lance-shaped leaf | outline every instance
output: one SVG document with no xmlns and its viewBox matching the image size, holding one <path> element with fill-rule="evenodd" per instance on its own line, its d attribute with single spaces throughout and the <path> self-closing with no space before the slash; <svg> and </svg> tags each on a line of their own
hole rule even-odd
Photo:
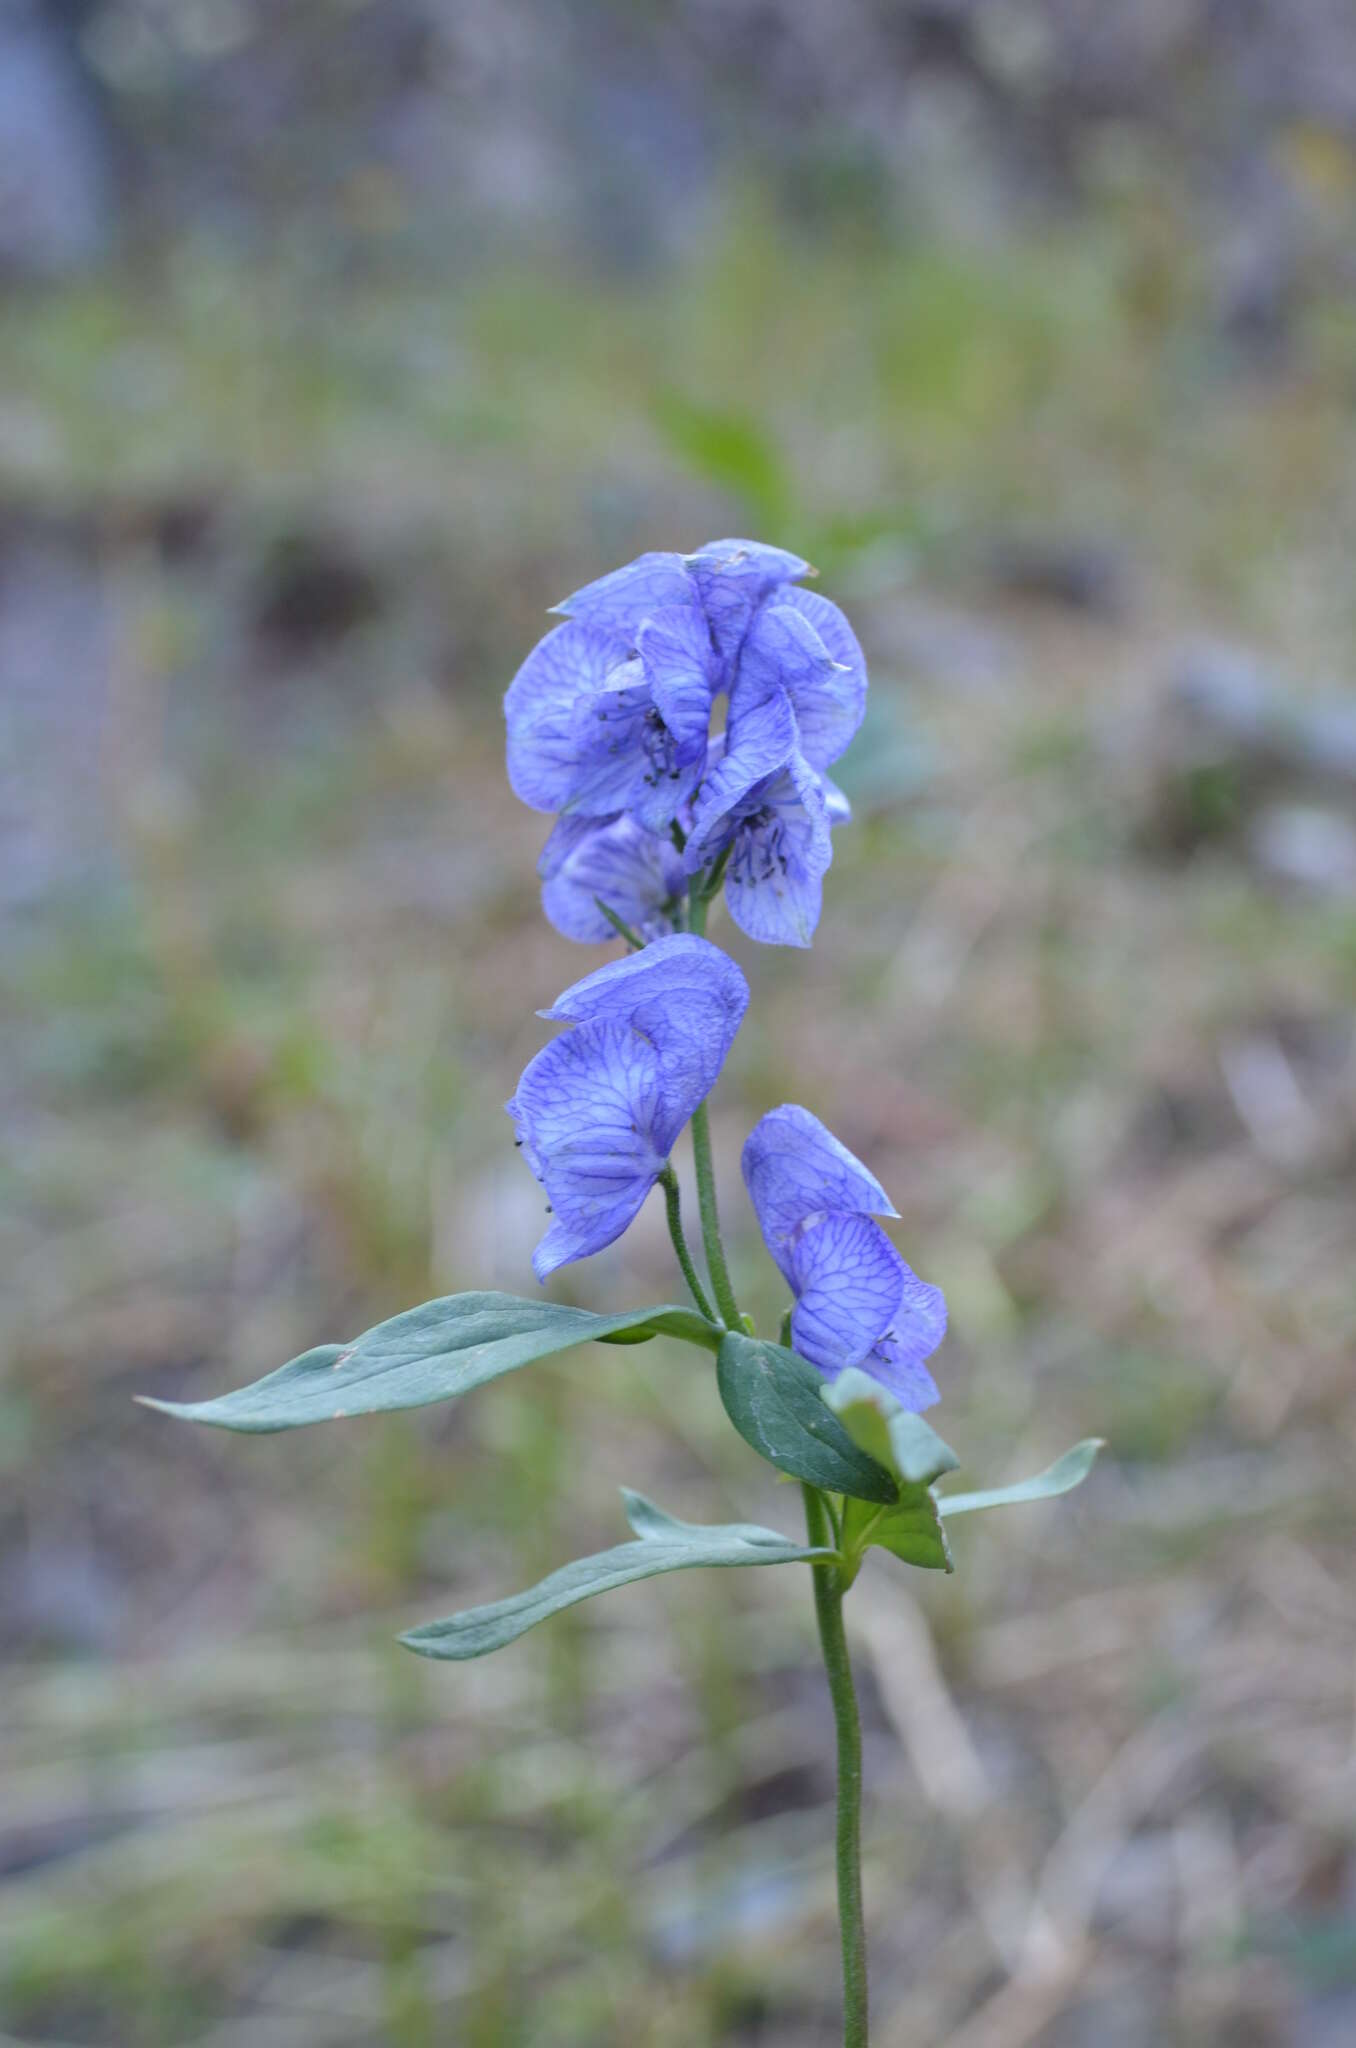
<svg viewBox="0 0 1356 2048">
<path fill-rule="evenodd" d="M 720 1341 L 716 1374 L 721 1398 L 734 1426 L 751 1446 L 781 1471 L 824 1490 L 880 1504 L 892 1504 L 899 1498 L 895 1479 L 875 1456 L 859 1445 L 822 1398 L 826 1383 L 814 1366 L 786 1347 L 728 1331 Z"/>
<path fill-rule="evenodd" d="M 627 1518 L 637 1538 L 599 1554 L 572 1562 L 525 1592 L 410 1630 L 399 1639 L 408 1647 L 430 1657 L 463 1662 L 501 1648 L 550 1616 L 593 1596 L 658 1574 L 699 1567 L 754 1566 L 831 1559 L 833 1551 L 806 1547 L 757 1525 L 699 1526 L 676 1520 L 636 1493 L 622 1489 Z"/>
<path fill-rule="evenodd" d="M 931 1484 L 943 1473 L 957 1469 L 958 1461 L 954 1453 L 919 1415 L 909 1412 L 879 1383 L 857 1369 L 849 1369 L 823 1390 L 822 1399 L 838 1417 L 851 1439 L 893 1475 L 898 1490 L 895 1504 L 873 1509 L 857 1499 L 847 1502 L 843 1515 L 844 1550 L 859 1554 L 869 1547 L 884 1547 L 905 1562 L 923 1568 L 952 1570 L 952 1559 Z"/>
<path fill-rule="evenodd" d="M 1087 1477 L 1105 1440 L 1094 1438 L 1081 1441 L 1037 1475 L 1004 1487 L 938 1497 L 936 1505 L 943 1518 L 986 1509 L 1050 1498 L 1073 1490 Z"/>
<path fill-rule="evenodd" d="M 481 1291 L 437 1299 L 378 1324 L 346 1346 L 328 1345 L 307 1351 L 254 1384 L 208 1401 L 181 1403 L 144 1399 L 144 1404 L 176 1417 L 249 1433 L 271 1432 L 323 1421 L 417 1407 L 454 1398 L 514 1369 L 588 1340 L 632 1344 L 664 1333 L 710 1350 L 717 1349 L 722 1332 L 692 1310 L 665 1305 L 605 1317 L 565 1305 Z"/>
</svg>

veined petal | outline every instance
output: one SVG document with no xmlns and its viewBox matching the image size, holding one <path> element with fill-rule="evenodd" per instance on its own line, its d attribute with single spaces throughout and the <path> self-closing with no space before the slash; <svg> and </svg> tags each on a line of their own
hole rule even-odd
<svg viewBox="0 0 1356 2048">
<path fill-rule="evenodd" d="M 792 1277 L 787 1241 L 806 1218 L 826 1210 L 894 1217 L 898 1214 L 879 1181 L 812 1113 L 798 1105 L 786 1104 L 765 1114 L 747 1137 L 742 1154 L 742 1174 L 767 1247 L 785 1277 Z"/>
<path fill-rule="evenodd" d="M 575 713 L 579 704 L 604 689 L 626 651 L 613 634 L 568 622 L 547 635 L 526 658 L 505 695 L 504 706 L 508 732 L 508 775 L 515 794 L 531 807 L 551 811 L 563 809 L 576 789 L 580 762 Z"/>
<path fill-rule="evenodd" d="M 577 848 L 593 835 L 615 822 L 615 817 L 594 817 L 576 813 L 569 813 L 558 818 L 549 835 L 538 858 L 537 873 L 541 880 L 547 881 L 557 874 Z"/>
<path fill-rule="evenodd" d="M 865 705 L 865 673 L 839 664 L 809 617 L 780 598 L 762 610 L 754 621 L 744 642 L 731 692 L 731 723 L 744 700 L 757 700 L 780 688 L 788 694 L 796 716 L 802 752 L 814 768 L 823 770 L 845 750 L 860 724 Z M 837 608 L 816 597 L 816 602 L 834 613 Z M 813 593 L 788 592 L 787 597 L 817 596 Z"/>
<path fill-rule="evenodd" d="M 653 1045 L 625 1025 L 595 1022 L 558 1038 L 528 1063 L 510 1107 L 529 1165 L 545 1187 L 553 1212 L 553 1223 L 534 1253 L 533 1266 L 539 1281 L 561 1265 L 599 1251 L 625 1231 L 663 1167 L 669 1150 L 654 1135 L 663 1100 L 659 1057 Z"/>
<path fill-rule="evenodd" d="M 747 700 L 737 724 L 733 721 L 718 749 L 714 742 L 707 760 L 715 759 L 697 790 L 684 858 L 688 873 L 698 873 L 730 840 L 741 809 L 755 789 L 787 766 L 797 750 L 796 720 L 786 693 L 778 689 L 760 701 Z"/>
<path fill-rule="evenodd" d="M 562 851 L 554 856 L 542 890 L 543 909 L 561 935 L 584 943 L 608 941 L 617 935 L 613 926 L 597 907 L 600 900 L 643 937 L 652 938 L 671 931 L 671 912 L 664 907 L 683 893 L 686 883 L 681 858 L 668 836 L 649 833 L 627 816 L 605 821 L 579 820 L 585 830 L 561 834 L 562 826 L 575 826 L 575 819 L 560 820 L 542 862 L 560 834 Z"/>
<path fill-rule="evenodd" d="M 866 700 L 866 657 L 842 607 L 830 598 L 824 598 L 815 590 L 785 590 L 780 596 L 779 604 L 787 604 L 808 621 L 840 666 L 851 672 L 863 707 Z"/>
<path fill-rule="evenodd" d="M 822 877 L 833 859 L 827 805 L 815 773 L 797 752 L 782 773 L 756 788 L 757 808 L 745 811 L 737 824 L 725 877 L 725 899 L 733 920 L 750 937 L 762 943 L 809 946 L 819 919 L 822 896 Z"/>
<path fill-rule="evenodd" d="M 809 572 L 809 564 L 791 552 L 739 538 L 709 542 L 685 560 L 698 591 L 709 622 L 713 643 L 723 664 L 733 663 L 752 619 L 771 594 Z"/>
<path fill-rule="evenodd" d="M 866 1216 L 831 1210 L 802 1224 L 788 1242 L 790 1280 L 797 1297 L 790 1324 L 795 1349 L 831 1378 L 849 1366 L 861 1365 L 894 1322 L 903 1295 L 907 1267 L 879 1225 Z"/>
<path fill-rule="evenodd" d="M 663 607 L 692 602 L 694 590 L 683 556 L 670 552 L 650 552 L 580 588 L 553 608 L 558 614 L 613 630 L 625 638 L 628 648 L 634 647 L 641 620 Z"/>
<path fill-rule="evenodd" d="M 709 941 L 692 934 L 677 934 L 593 972 L 565 991 L 543 1015 L 549 1019 L 579 1022 L 606 1021 L 628 1025 L 645 1037 L 659 1052 L 662 1100 L 655 1131 L 666 1152 L 682 1125 L 712 1088 L 749 1002 L 748 984 L 737 965 Z"/>
<path fill-rule="evenodd" d="M 631 660 L 612 673 L 608 686 L 575 703 L 573 735 L 577 767 L 566 810 L 600 817 L 627 811 L 650 831 L 663 831 L 689 799 L 705 764 L 706 726 L 681 738 L 671 732 L 655 704 L 639 660 Z"/>
<path fill-rule="evenodd" d="M 703 612 L 695 601 L 662 608 L 645 619 L 637 632 L 637 650 L 654 703 L 669 730 L 681 744 L 698 739 L 704 744 L 709 732 L 714 670 L 714 656 L 710 634 Z"/>
<path fill-rule="evenodd" d="M 924 1362 L 942 1342 L 947 1326 L 947 1308 L 941 1290 L 922 1281 L 906 1265 L 904 1295 L 890 1331 L 873 1347 L 860 1368 L 888 1389 L 911 1412 L 920 1412 L 941 1398 L 935 1382 Z"/>
</svg>

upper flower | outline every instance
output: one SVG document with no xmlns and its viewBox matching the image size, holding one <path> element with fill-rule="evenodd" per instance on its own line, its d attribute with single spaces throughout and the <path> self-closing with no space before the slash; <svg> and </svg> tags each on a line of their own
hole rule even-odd
<svg viewBox="0 0 1356 2048">
<path fill-rule="evenodd" d="M 653 844 L 679 823 L 688 833 L 684 872 L 695 876 L 724 854 L 727 902 L 740 928 L 759 941 L 808 946 L 819 916 L 823 874 L 831 861 L 829 826 L 848 815 L 845 801 L 826 775 L 862 722 L 867 682 L 862 653 L 842 611 L 819 594 L 795 586 L 809 568 L 799 555 L 734 538 L 710 543 L 690 555 L 652 552 L 582 588 L 555 608 L 565 620 L 530 653 L 506 695 L 509 776 L 516 793 L 532 806 L 564 815 L 543 856 L 544 905 L 566 936 L 601 940 L 613 929 L 595 898 L 646 935 L 668 928 L 674 870 L 667 851 Z M 727 731 L 711 739 L 712 706 L 728 696 Z"/>
<path fill-rule="evenodd" d="M 810 1112 L 791 1104 L 765 1114 L 747 1139 L 742 1159 L 744 1177 L 767 1247 L 795 1294 L 790 1330 L 795 1348 L 831 1380 L 854 1365 L 882 1384 L 913 1412 L 932 1405 L 940 1396 L 925 1363 L 946 1334 L 946 1304 L 940 1290 L 920 1280 L 904 1262 L 874 1217 L 896 1213 L 879 1182 Z"/>
<path fill-rule="evenodd" d="M 570 1022 L 576 1027 L 547 1046 L 529 1063 L 508 1106 L 524 1155 L 548 1195 L 554 1218 L 532 1257 L 539 1281 L 561 1265 L 601 1250 L 624 1231 L 662 1171 L 681 1128 L 712 1087 L 748 1004 L 748 985 L 737 965 L 704 939 L 680 933 L 596 971 L 568 989 L 543 1016 Z"/>
<path fill-rule="evenodd" d="M 579 590 L 555 608 L 566 621 L 540 642 L 522 665 L 506 696 L 509 777 L 517 795 L 535 808 L 601 817 L 624 811 L 651 830 L 666 828 L 691 796 L 704 767 L 713 698 L 732 687 L 740 653 L 761 608 L 809 567 L 799 556 L 748 541 L 711 542 L 693 555 L 651 553 Z"/>
</svg>

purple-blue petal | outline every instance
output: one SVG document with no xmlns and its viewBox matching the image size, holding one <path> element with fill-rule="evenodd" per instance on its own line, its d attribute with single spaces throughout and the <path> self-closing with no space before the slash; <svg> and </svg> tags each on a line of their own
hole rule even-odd
<svg viewBox="0 0 1356 2048">
<path fill-rule="evenodd" d="M 576 768 L 565 809 L 599 817 L 627 811 L 650 831 L 666 829 L 695 790 L 705 763 L 706 728 L 689 729 L 684 738 L 672 733 L 659 713 L 639 660 L 633 660 L 614 671 L 608 686 L 576 701 L 572 731 Z"/>
<path fill-rule="evenodd" d="M 879 1181 L 813 1114 L 799 1105 L 787 1104 L 766 1113 L 748 1136 L 742 1154 L 743 1177 L 767 1246 L 786 1278 L 791 1278 L 787 1242 L 801 1223 L 826 1209 L 894 1217 L 897 1213 Z"/>
<path fill-rule="evenodd" d="M 554 1221 L 534 1253 L 533 1267 L 540 1281 L 559 1266 L 594 1253 L 615 1240 L 632 1220 L 664 1165 L 669 1147 L 655 1135 L 664 1100 L 659 1056 L 653 1045 L 626 1025 L 597 1022 L 565 1034 L 543 1049 L 526 1067 L 510 1107 L 529 1166 L 546 1189 Z"/>
<path fill-rule="evenodd" d="M 777 775 L 793 759 L 797 744 L 796 722 L 786 693 L 777 691 L 757 703 L 749 703 L 738 725 L 732 724 L 718 752 L 714 745 L 707 759 L 716 758 L 697 789 L 684 858 L 688 873 L 697 873 L 729 842 L 742 805 L 758 785 Z"/>
<path fill-rule="evenodd" d="M 616 937 L 615 928 L 597 907 L 600 900 L 644 938 L 655 938 L 672 930 L 670 906 L 687 885 L 681 859 L 669 837 L 647 832 L 629 816 L 603 821 L 562 818 L 544 851 L 538 870 L 545 875 L 541 899 L 548 919 L 563 936 L 585 943 L 603 942 Z"/>
<path fill-rule="evenodd" d="M 757 614 L 743 646 L 731 694 L 731 724 L 735 723 L 743 700 L 757 701 L 779 687 L 787 692 L 796 715 L 801 751 L 815 768 L 822 770 L 845 751 L 860 724 L 865 706 L 865 671 L 840 664 L 802 608 L 780 598 Z M 813 597 L 817 605 L 838 618 L 845 632 L 851 633 L 838 609 L 814 593 L 790 592 L 787 597 Z"/>
<path fill-rule="evenodd" d="M 935 1381 L 924 1362 L 941 1342 L 946 1330 L 946 1305 L 939 1289 L 922 1282 L 906 1267 L 905 1297 L 895 1325 L 861 1362 L 861 1369 L 880 1383 L 912 1412 L 920 1412 L 941 1398 Z M 932 1298 L 925 1303 L 918 1298 L 922 1296 Z"/>
<path fill-rule="evenodd" d="M 507 761 L 510 784 L 521 800 L 538 810 L 557 811 L 565 808 L 575 793 L 581 764 L 576 715 L 581 700 L 587 701 L 606 688 L 626 652 L 613 634 L 570 622 L 549 633 L 526 658 L 505 695 L 504 707 L 508 733 Z"/>
<path fill-rule="evenodd" d="M 661 1099 L 655 1134 L 666 1152 L 680 1128 L 713 1086 L 749 1002 L 748 983 L 737 965 L 709 941 L 691 934 L 677 934 L 593 972 L 566 990 L 542 1016 L 581 1023 L 603 1020 L 628 1025 L 654 1045 L 660 1057 Z"/>
<path fill-rule="evenodd" d="M 794 1348 L 831 1378 L 850 1366 L 861 1365 L 892 1325 L 901 1303 L 907 1267 L 879 1225 L 869 1217 L 831 1210 L 808 1220 L 793 1234 L 787 1246 L 791 1283 L 797 1298 L 792 1312 L 791 1327 Z"/>
<path fill-rule="evenodd" d="M 865 711 L 868 683 L 865 659 L 853 629 L 839 606 L 816 591 L 790 587 L 779 600 L 801 614 L 814 629 L 839 668 L 836 690 L 840 708 L 838 715 L 841 724 L 850 724 L 847 739 L 829 759 L 837 758 L 860 725 Z"/>
<path fill-rule="evenodd" d="M 811 571 L 804 559 L 781 549 L 748 540 L 728 539 L 708 542 L 685 560 L 707 616 L 714 645 L 723 665 L 734 662 L 753 617 L 770 596 Z"/>
<path fill-rule="evenodd" d="M 700 606 L 695 602 L 661 608 L 643 621 L 637 633 L 637 650 L 656 709 L 680 745 L 699 739 L 704 747 L 709 731 L 715 664 L 709 629 Z"/>
<path fill-rule="evenodd" d="M 757 807 L 737 823 L 725 876 L 725 899 L 734 922 L 750 937 L 762 943 L 809 947 L 818 922 L 822 896 L 822 878 L 832 860 L 831 835 L 826 803 L 816 775 L 799 754 L 794 754 L 785 771 L 756 788 Z"/>
<path fill-rule="evenodd" d="M 552 609 L 565 616 L 609 628 L 625 637 L 628 647 L 633 647 L 642 620 L 663 607 L 692 602 L 694 588 L 683 556 L 670 552 L 650 552 L 580 588 Z"/>
</svg>

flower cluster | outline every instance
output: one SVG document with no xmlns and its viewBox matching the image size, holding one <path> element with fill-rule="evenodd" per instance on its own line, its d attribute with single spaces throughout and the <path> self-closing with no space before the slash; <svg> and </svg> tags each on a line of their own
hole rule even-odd
<svg viewBox="0 0 1356 2048">
<path fill-rule="evenodd" d="M 808 946 L 817 923 L 833 825 L 848 818 L 848 805 L 826 772 L 847 747 L 862 720 L 868 683 L 862 653 L 846 618 L 833 602 L 798 586 L 809 565 L 786 550 L 726 539 L 687 554 L 651 553 L 578 591 L 555 608 L 564 619 L 528 656 L 506 694 L 509 778 L 517 796 L 536 809 L 560 814 L 540 862 L 545 912 L 565 937 L 592 942 L 612 937 L 617 917 L 646 939 L 674 929 L 674 911 L 690 880 L 722 873 L 730 915 L 745 933 L 761 942 Z M 713 713 L 723 699 L 727 707 L 724 733 L 712 733 Z"/>
<path fill-rule="evenodd" d="M 722 881 L 731 918 L 749 936 L 772 943 L 807 945 L 817 922 L 832 827 L 849 813 L 827 772 L 861 724 L 867 684 L 860 648 L 839 608 L 797 584 L 808 568 L 798 556 L 755 543 L 725 540 L 688 555 L 650 554 L 587 586 L 557 608 L 565 617 L 524 662 L 505 698 L 510 783 L 527 804 L 559 814 L 540 860 L 545 912 L 565 937 L 596 943 L 623 933 L 637 950 L 573 984 L 543 1016 L 571 1027 L 531 1060 L 508 1107 L 527 1163 L 545 1189 L 553 1218 L 532 1259 L 538 1279 L 615 1241 L 662 1175 L 684 1123 L 708 1146 L 702 1109 L 745 1013 L 750 993 L 740 968 L 699 933 L 708 903 Z M 914 1412 L 938 1399 L 925 1363 L 946 1331 L 944 1298 L 910 1271 L 875 1218 L 896 1214 L 879 1183 L 807 1110 L 785 1105 L 762 1118 L 743 1148 L 744 1178 L 769 1250 L 791 1289 L 790 1340 L 830 1381 L 851 1366 L 865 1370 Z M 723 1262 L 717 1231 L 706 1244 L 713 1275 Z M 713 734 L 713 707 L 726 700 L 725 730 Z"/>
</svg>

